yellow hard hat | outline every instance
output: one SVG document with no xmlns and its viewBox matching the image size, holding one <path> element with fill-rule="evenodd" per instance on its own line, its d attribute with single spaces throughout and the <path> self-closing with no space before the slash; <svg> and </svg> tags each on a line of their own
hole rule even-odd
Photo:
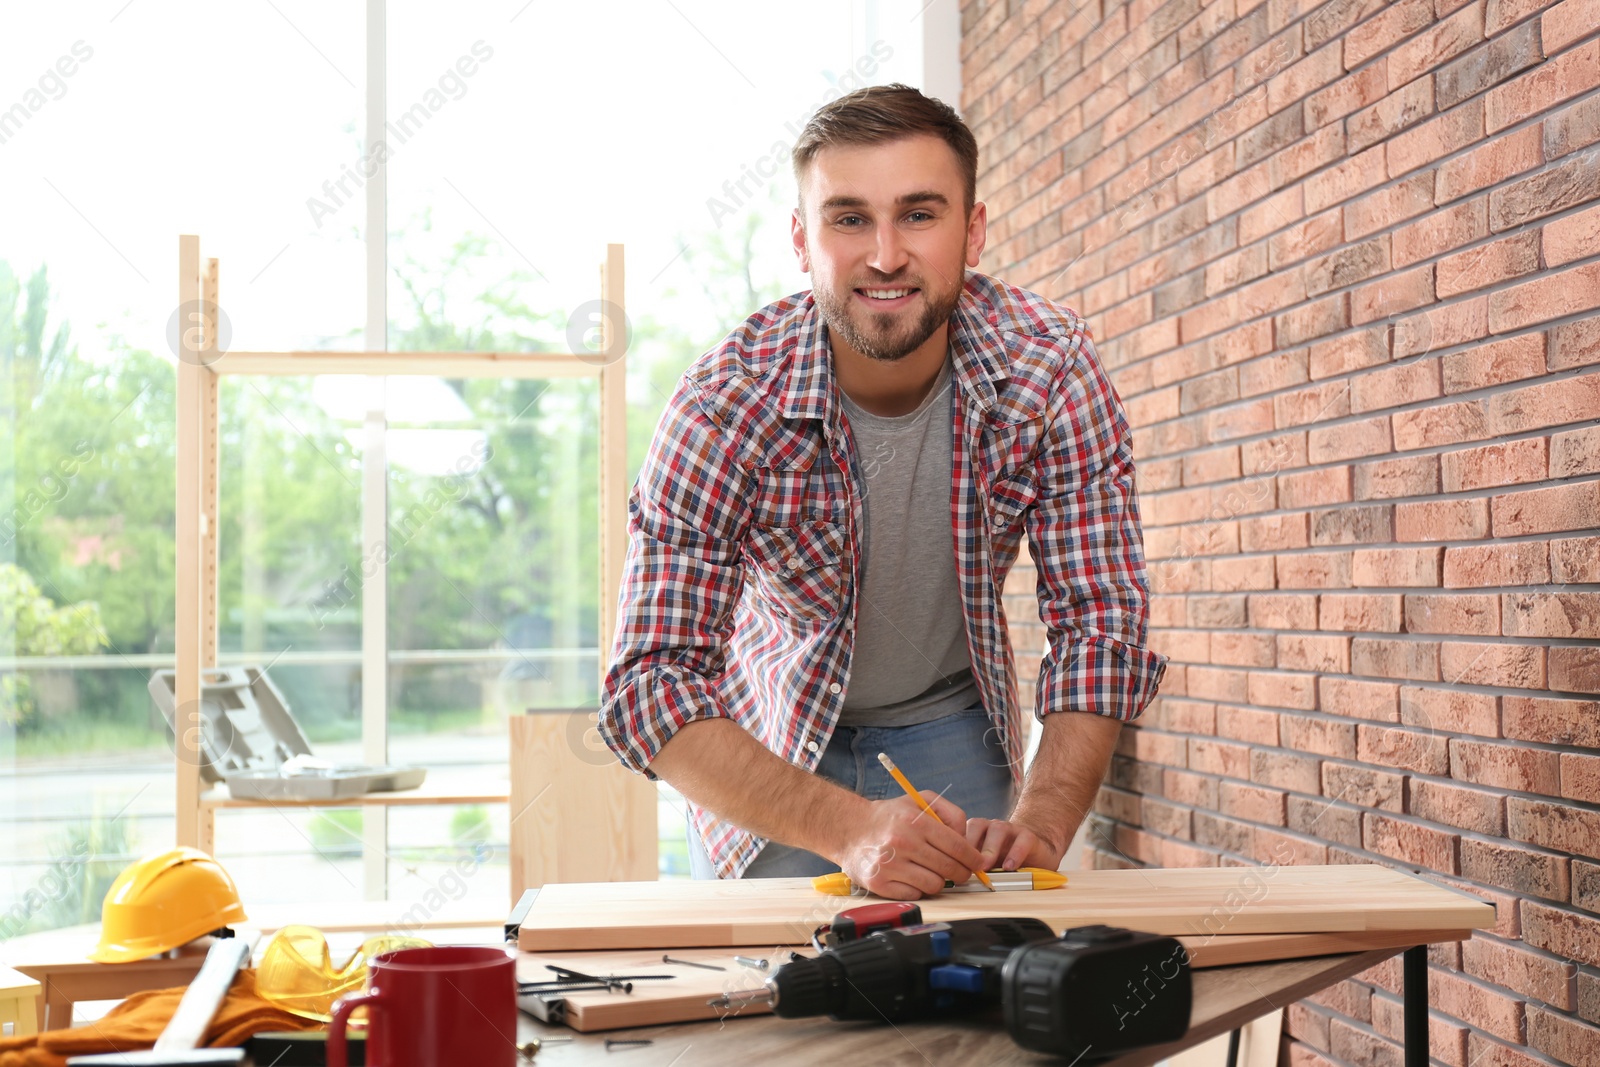
<svg viewBox="0 0 1600 1067">
<path fill-rule="evenodd" d="M 128 962 L 157 955 L 247 918 L 233 880 L 213 858 L 198 849 L 181 847 L 143 858 L 124 869 L 109 889 L 103 904 L 101 939 L 90 959 L 106 963 Z"/>
</svg>

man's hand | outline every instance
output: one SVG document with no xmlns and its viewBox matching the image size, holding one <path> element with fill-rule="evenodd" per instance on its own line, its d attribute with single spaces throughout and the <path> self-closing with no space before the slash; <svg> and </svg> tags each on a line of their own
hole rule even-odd
<svg viewBox="0 0 1600 1067">
<path fill-rule="evenodd" d="M 968 842 L 981 852 L 984 871 L 999 867 L 1009 871 L 1026 866 L 1057 871 L 1065 854 L 1066 845 L 1058 845 L 1038 832 L 1014 822 L 974 818 L 967 821 L 966 835 Z"/>
<path fill-rule="evenodd" d="M 969 823 L 961 809 L 928 790 L 921 794 L 939 816 L 938 821 L 928 816 L 908 795 L 870 803 L 844 854 L 834 857 L 856 886 L 890 899 L 914 899 L 939 893 L 948 879 L 960 885 L 970 878 L 973 870 L 983 869 L 981 854 L 956 827 L 966 827 Z"/>
</svg>

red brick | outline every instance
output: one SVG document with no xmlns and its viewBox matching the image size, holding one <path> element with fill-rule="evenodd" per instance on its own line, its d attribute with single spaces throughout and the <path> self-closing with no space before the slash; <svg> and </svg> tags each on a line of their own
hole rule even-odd
<svg viewBox="0 0 1600 1067">
<path fill-rule="evenodd" d="M 1536 377 L 1544 373 L 1546 357 L 1545 336 L 1539 332 L 1506 338 L 1461 351 L 1447 354 L 1443 357 L 1442 382 L 1444 393 L 1450 394 L 1480 389 L 1513 381 Z"/>
<path fill-rule="evenodd" d="M 1561 370 L 1600 363 L 1600 317 L 1592 317 L 1580 321 L 1561 325 L 1549 332 L 1549 366 L 1552 371 Z"/>
<path fill-rule="evenodd" d="M 1356 112 L 1346 119 L 1346 132 L 1350 151 L 1355 152 L 1382 142 L 1434 113 L 1433 79 L 1419 78 L 1401 87 L 1393 89 L 1388 95 L 1371 106 Z M 1431 196 L 1432 186 L 1431 179 L 1427 184 Z M 1394 70 L 1392 56 L 1389 70 Z"/>
<path fill-rule="evenodd" d="M 1488 335 L 1488 296 L 1480 296 L 1463 301 L 1439 306 L 1421 314 L 1404 318 L 1395 323 L 1391 341 L 1392 357 L 1399 359 L 1477 340 Z"/>
<path fill-rule="evenodd" d="M 1550 473 L 1552 477 L 1561 478 L 1600 472 L 1600 427 L 1590 427 L 1555 434 L 1551 439 Z"/>
<path fill-rule="evenodd" d="M 1524 1009 L 1523 1002 L 1504 993 L 1456 974 L 1430 969 L 1430 1000 L 1433 1007 L 1446 1014 L 1470 1023 L 1497 1036 L 1513 1041 L 1521 1039 Z"/>
<path fill-rule="evenodd" d="M 1271 635 L 1238 633 L 1213 633 L 1211 655 L 1213 663 L 1252 667 L 1270 667 L 1274 665 L 1275 655 L 1275 644 Z"/>
<path fill-rule="evenodd" d="M 1432 547 L 1428 548 L 1400 548 L 1358 549 L 1353 552 L 1352 568 L 1353 584 L 1357 586 L 1400 587 L 1435 586 L 1440 585 L 1440 571 L 1444 548 Z"/>
<path fill-rule="evenodd" d="M 1590 263 L 1565 270 L 1546 273 L 1537 279 L 1489 294 L 1489 323 L 1491 331 L 1499 333 L 1600 307 L 1600 263 Z"/>
<path fill-rule="evenodd" d="M 1319 628 L 1325 630 L 1399 632 L 1401 625 L 1401 597 L 1396 595 L 1350 594 L 1326 594 L 1320 597 L 1319 610 Z"/>
<path fill-rule="evenodd" d="M 1423 824 L 1371 812 L 1363 815 L 1363 845 L 1369 851 L 1384 855 L 1434 871 L 1453 874 L 1458 872 L 1456 850 L 1459 836 Z M 1436 987 L 1431 992 L 1435 1004 L 1445 1011 L 1445 1001 Z"/>
<path fill-rule="evenodd" d="M 1450 588 L 1542 584 L 1550 581 L 1550 570 L 1546 545 L 1542 542 L 1506 542 L 1472 546 L 1449 547 L 1445 552 L 1444 585 Z"/>
<path fill-rule="evenodd" d="M 1251 780 L 1256 784 L 1313 795 L 1318 794 L 1320 789 L 1320 761 L 1312 757 L 1286 752 L 1253 749 L 1251 753 Z"/>
<path fill-rule="evenodd" d="M 1600 420 L 1600 374 L 1587 374 L 1575 377 L 1539 383 L 1495 395 L 1488 400 L 1488 413 L 1492 430 L 1498 434 L 1506 435 L 1591 420 Z"/>
<path fill-rule="evenodd" d="M 1346 588 L 1350 586 L 1350 552 L 1315 552 L 1290 555 L 1278 555 L 1276 563 L 1278 587 L 1282 589 L 1303 589 Z"/>
<path fill-rule="evenodd" d="M 1420 455 L 1373 461 L 1357 465 L 1354 471 L 1354 486 L 1356 500 L 1364 500 L 1428 495 L 1438 493 L 1440 485 L 1438 457 L 1431 455 Z"/>
<path fill-rule="evenodd" d="M 1300 508 L 1348 502 L 1352 499 L 1350 468 L 1346 466 L 1279 475 L 1277 481 L 1279 508 Z"/>
<path fill-rule="evenodd" d="M 1395 230 L 1391 236 L 1391 261 L 1397 269 L 1466 245 L 1488 234 L 1487 197 L 1478 197 L 1437 210 Z"/>
<path fill-rule="evenodd" d="M 1558 583 L 1589 583 L 1600 584 L 1600 537 L 1584 537 L 1554 540 L 1549 543 L 1551 580 Z"/>
<path fill-rule="evenodd" d="M 1353 196 L 1382 184 L 1387 178 L 1383 146 L 1377 145 L 1355 155 L 1344 162 L 1312 176 L 1306 180 L 1304 189 L 1305 207 L 1308 212 L 1320 212 Z"/>
<path fill-rule="evenodd" d="M 1508 636 L 1600 640 L 1600 593 L 1570 592 L 1505 593 L 1503 631 Z"/>
<path fill-rule="evenodd" d="M 1271 233 L 1302 218 L 1304 214 L 1303 189 L 1299 184 L 1259 200 L 1242 210 L 1238 218 L 1236 238 L 1241 245 L 1250 244 Z"/>
<path fill-rule="evenodd" d="M 1435 359 L 1424 359 L 1385 368 L 1355 377 L 1351 385 L 1351 406 L 1355 413 L 1378 410 L 1440 397 L 1440 362 Z"/>
<path fill-rule="evenodd" d="M 1238 367 L 1240 396 L 1248 397 L 1283 389 L 1306 382 L 1308 378 L 1306 349 L 1296 349 L 1274 354 L 1242 364 Z M 1541 369 L 1543 365 L 1543 354 L 1541 349 L 1540 357 Z"/>
<path fill-rule="evenodd" d="M 1390 419 L 1387 415 L 1329 426 L 1317 425 L 1308 430 L 1308 455 L 1311 463 L 1318 464 L 1383 453 L 1391 449 Z"/>
<path fill-rule="evenodd" d="M 1391 89 L 1405 84 L 1432 70 L 1454 56 L 1462 53 L 1484 39 L 1482 12 L 1478 5 L 1472 4 L 1396 48 L 1387 55 L 1388 79 Z"/>
<path fill-rule="evenodd" d="M 1345 678 L 1325 677 L 1320 679 L 1318 709 L 1330 714 L 1349 716 L 1392 723 L 1398 721 L 1397 700 L 1398 686 L 1392 683 L 1376 682 Z"/>
<path fill-rule="evenodd" d="M 1549 661 L 1549 687 L 1558 690 L 1586 693 L 1600 693 L 1600 648 L 1586 647 L 1555 647 L 1550 650 Z"/>
<path fill-rule="evenodd" d="M 1550 6 L 1550 0 L 1488 0 L 1485 21 L 1486 32 L 1492 36 L 1532 15 L 1536 15 L 1544 8 Z"/>
<path fill-rule="evenodd" d="M 1486 125 L 1490 133 L 1515 123 L 1600 86 L 1600 41 L 1591 41 L 1585 45 L 1565 51 L 1529 73 L 1489 91 L 1486 100 Z"/>
<path fill-rule="evenodd" d="M 1397 177 L 1432 163 L 1482 139 L 1484 132 L 1482 103 L 1474 100 L 1391 138 L 1385 144 L 1387 170 L 1390 177 Z"/>
<path fill-rule="evenodd" d="M 1437 204 L 1443 205 L 1475 191 L 1497 184 L 1511 177 L 1539 166 L 1544 161 L 1540 130 L 1535 127 L 1516 131 L 1480 144 L 1467 153 L 1446 161 L 1439 166 L 1434 192 Z"/>
<path fill-rule="evenodd" d="M 1344 72 L 1340 58 L 1341 48 L 1337 41 L 1313 52 L 1300 61 L 1289 66 L 1267 82 L 1269 110 L 1275 113 L 1342 76 Z"/>
<path fill-rule="evenodd" d="M 1275 334 L 1281 346 L 1292 346 L 1345 329 L 1351 324 L 1345 294 L 1332 295 L 1301 305 L 1275 317 L 1273 323 Z"/>
<path fill-rule="evenodd" d="M 1552 160 L 1560 158 L 1600 140 L 1600 101 L 1593 98 L 1582 98 L 1579 102 L 1548 115 L 1543 121 L 1545 154 L 1546 158 Z"/>
<path fill-rule="evenodd" d="M 1387 505 L 1363 505 L 1333 508 L 1313 512 L 1311 518 L 1311 539 L 1313 545 L 1331 545 L 1388 542 L 1393 540 L 1392 508 Z"/>
<path fill-rule="evenodd" d="M 1559 755 L 1552 751 L 1519 747 L 1512 745 L 1452 738 L 1450 742 L 1451 777 L 1458 781 L 1510 790 L 1539 793 L 1554 796 L 1560 794 Z"/>
<path fill-rule="evenodd" d="M 1566 1010 L 1572 1007 L 1571 984 L 1568 979 L 1568 967 L 1565 962 L 1532 952 L 1520 945 L 1509 943 L 1475 932 L 1470 940 L 1462 944 L 1463 966 L 1468 974 Z M 1462 840 L 1463 875 L 1473 877 L 1468 871 L 1468 849 L 1481 843 Z"/>
<path fill-rule="evenodd" d="M 1505 832 L 1504 797 L 1500 793 L 1421 779 L 1412 779 L 1409 784 L 1408 811 L 1422 819 L 1492 836 L 1503 836 Z"/>
<path fill-rule="evenodd" d="M 1556 4 L 1543 14 L 1541 24 L 1543 43 L 1547 54 L 1552 54 L 1585 37 L 1592 35 L 1600 24 L 1600 0 L 1566 0 Z"/>
<path fill-rule="evenodd" d="M 1600 526 L 1600 482 L 1570 484 L 1506 494 L 1496 497 L 1493 502 L 1493 531 L 1496 538 L 1584 529 Z"/>
<path fill-rule="evenodd" d="M 1440 456 L 1443 484 L 1446 492 L 1458 492 L 1504 485 L 1545 480 L 1548 472 L 1547 445 L 1544 437 L 1509 441 L 1446 453 Z"/>
<path fill-rule="evenodd" d="M 1352 70 L 1374 57 L 1386 52 L 1394 45 L 1432 23 L 1434 18 L 1432 0 L 1402 0 L 1386 6 L 1377 14 L 1349 30 L 1344 37 L 1344 62 L 1346 69 Z"/>
<path fill-rule="evenodd" d="M 1280 429 L 1342 417 L 1349 413 L 1349 386 L 1343 381 L 1323 383 L 1292 391 L 1274 398 L 1275 418 Z"/>
<path fill-rule="evenodd" d="M 1548 1060 L 1537 1059 L 1521 1051 L 1474 1032 L 1468 1032 L 1467 1064 L 1471 1067 L 1548 1067 Z"/>
<path fill-rule="evenodd" d="M 1498 698 L 1491 694 L 1408 686 L 1401 689 L 1400 718 L 1406 726 L 1451 733 L 1463 733 L 1492 738 L 1499 736 Z"/>
<path fill-rule="evenodd" d="M 1250 517 L 1239 522 L 1239 540 L 1242 550 L 1248 552 L 1266 551 L 1307 547 L 1309 543 L 1309 517 L 1305 512 Z"/>
<path fill-rule="evenodd" d="M 1162 793 L 1167 799 L 1195 806 L 1215 809 L 1217 800 L 1217 783 L 1215 779 L 1183 771 L 1165 770 L 1162 777 Z"/>
<path fill-rule="evenodd" d="M 1211 572 L 1212 588 L 1219 592 L 1270 589 L 1274 587 L 1275 579 L 1274 568 L 1270 557 L 1244 557 L 1211 561 Z"/>
<path fill-rule="evenodd" d="M 1405 629 L 1411 633 L 1434 633 L 1480 635 L 1496 635 L 1500 633 L 1499 596 L 1493 595 L 1446 594 L 1408 594 L 1405 598 Z"/>
<path fill-rule="evenodd" d="M 1249 778 L 1249 746 L 1210 739 L 1190 738 L 1189 743 L 1189 768 L 1197 772 L 1236 778 Z"/>
<path fill-rule="evenodd" d="M 1429 1053 L 1432 1058 L 1455 1067 L 1466 1067 L 1466 1041 L 1468 1028 L 1452 1022 L 1448 1017 L 1432 1012 L 1428 1018 Z M 1385 1037 L 1404 1042 L 1404 1009 L 1402 1001 L 1397 998 L 1374 996 L 1372 1002 L 1374 1030 Z"/>
<path fill-rule="evenodd" d="M 1560 753 L 1560 792 L 1564 798 L 1593 804 L 1600 803 L 1600 756 L 1571 753 Z"/>
<path fill-rule="evenodd" d="M 1371 768 L 1330 762 L 1323 764 L 1323 795 L 1333 800 L 1338 800 L 1368 808 L 1399 812 L 1404 810 L 1406 776 Z"/>
<path fill-rule="evenodd" d="M 1526 900 L 1521 907 L 1524 942 L 1532 947 L 1543 949 L 1561 957 L 1592 966 L 1600 966 L 1600 918 Z M 1551 805 L 1536 805 L 1513 798 L 1511 803 L 1547 807 Z M 1591 844 L 1599 839 L 1592 830 L 1588 839 Z M 1583 1062 L 1581 1058 L 1570 1062 Z"/>
<path fill-rule="evenodd" d="M 1274 429 L 1271 399 L 1265 398 L 1209 412 L 1206 417 L 1205 427 L 1208 438 L 1214 442 L 1263 433 Z"/>
<path fill-rule="evenodd" d="M 1365 329 L 1311 345 L 1309 349 L 1308 366 L 1310 378 L 1316 380 L 1327 378 L 1387 362 L 1391 356 L 1387 332 L 1383 328 L 1370 327 Z"/>
<path fill-rule="evenodd" d="M 1355 638 L 1352 647 L 1353 673 L 1376 677 L 1430 681 L 1439 681 L 1439 645 L 1432 642 L 1370 638 Z"/>
<path fill-rule="evenodd" d="M 1221 783 L 1220 802 L 1222 813 L 1236 818 L 1278 826 L 1285 825 L 1285 795 L 1284 791 L 1226 781 Z"/>
<path fill-rule="evenodd" d="M 1314 296 L 1386 273 L 1390 268 L 1390 252 L 1388 235 L 1380 235 L 1375 238 L 1345 247 L 1307 263 L 1303 269 L 1307 293 Z M 1292 238 L 1300 236 L 1296 231 L 1336 216 L 1321 232 L 1327 234 L 1323 247 L 1332 247 L 1339 242 L 1333 235 L 1341 232 L 1342 216 L 1337 212 L 1328 212 L 1274 238 L 1274 246 L 1281 240 L 1287 245 Z M 1299 246 L 1310 252 L 1321 251 L 1312 246 L 1309 239 Z M 1318 231 L 1311 231 L 1314 238 Z"/>
<path fill-rule="evenodd" d="M 1595 1049 L 1600 1048 L 1600 1029 L 1569 1017 L 1552 1012 L 1536 1004 L 1530 1004 L 1527 1009 L 1526 1030 L 1528 1044 L 1540 1052 L 1568 1063 L 1580 1063 L 1587 1057 L 1593 1057 Z"/>
<path fill-rule="evenodd" d="M 1331 672 L 1347 672 L 1350 666 L 1349 649 L 1349 638 L 1343 636 L 1286 634 L 1277 635 L 1277 664 L 1280 669 Z"/>
<path fill-rule="evenodd" d="M 1241 444 L 1241 468 L 1244 476 L 1264 475 L 1303 466 L 1307 463 L 1305 437 L 1304 432 L 1292 432 Z"/>
<path fill-rule="evenodd" d="M 1479 685 L 1531 689 L 1543 688 L 1545 684 L 1545 648 L 1538 646 L 1464 642 L 1442 642 L 1440 648 L 1440 667 L 1443 680 L 1451 684 Z"/>
<path fill-rule="evenodd" d="M 1468 879 L 1524 894 L 1566 902 L 1570 891 L 1569 860 L 1563 856 L 1556 856 L 1501 842 L 1478 841 L 1469 838 L 1461 841 L 1460 850 L 1461 874 Z"/>
<path fill-rule="evenodd" d="M 1448 775 L 1449 759 L 1446 737 L 1428 732 L 1363 724 L 1357 726 L 1357 751 L 1359 760 L 1366 763 L 1398 768 L 1435 776 Z"/>
<path fill-rule="evenodd" d="M 1543 252 L 1546 264 L 1553 267 L 1600 254 L 1600 204 L 1587 210 L 1546 223 L 1541 231 Z"/>
<path fill-rule="evenodd" d="M 1432 211 L 1435 203 L 1435 185 L 1433 172 L 1427 171 L 1373 192 L 1360 199 L 1349 202 L 1344 209 L 1344 229 L 1346 240 L 1356 240 L 1392 226 L 1399 221 Z"/>
<path fill-rule="evenodd" d="M 1303 710 L 1313 710 L 1316 705 L 1316 678 L 1306 675 L 1290 674 L 1273 671 L 1251 671 L 1248 683 L 1248 701 L 1254 705 Z"/>
<path fill-rule="evenodd" d="M 1529 231 L 1511 236 L 1446 257 L 1437 264 L 1436 285 L 1438 296 L 1442 299 L 1465 292 L 1497 286 L 1510 279 L 1530 273 L 1539 268 L 1540 252 L 1539 234 Z"/>
<path fill-rule="evenodd" d="M 1451 499 L 1395 504 L 1396 539 L 1402 542 L 1481 539 L 1489 534 L 1489 502 L 1481 499 Z M 1497 528 L 1496 536 L 1503 536 Z"/>
<path fill-rule="evenodd" d="M 1247 854 L 1251 847 L 1251 826 L 1247 823 L 1202 811 L 1196 811 L 1193 818 L 1194 830 L 1194 840 L 1200 845 L 1240 855 Z"/>
<path fill-rule="evenodd" d="M 1277 713 L 1248 708 L 1218 707 L 1217 712 L 1217 732 L 1218 736 L 1260 745 L 1277 746 L 1279 739 Z"/>
<path fill-rule="evenodd" d="M 1309 997 L 1312 1002 L 1325 1006 L 1340 1014 L 1363 1021 L 1370 1021 L 1370 1007 L 1371 991 L 1361 982 L 1346 980 L 1325 988 Z"/>
<path fill-rule="evenodd" d="M 1483 439 L 1491 435 L 1488 403 L 1484 400 L 1469 400 L 1398 412 L 1391 416 L 1395 446 L 1399 450 L 1404 451 Z"/>
<path fill-rule="evenodd" d="M 1600 173 L 1595 166 L 1592 155 L 1586 154 L 1565 160 L 1505 186 L 1492 190 L 1489 196 L 1489 225 L 1492 232 L 1499 232 L 1511 229 L 1600 197 Z"/>
<path fill-rule="evenodd" d="M 1379 60 L 1308 96 L 1304 104 L 1304 118 L 1308 130 L 1315 130 L 1374 103 L 1388 92 L 1385 62 Z"/>
<path fill-rule="evenodd" d="M 1328 802 L 1319 797 L 1289 796 L 1287 806 L 1287 827 L 1298 832 L 1315 836 L 1330 842 L 1359 848 L 1361 840 L 1360 811 L 1356 808 Z"/>
</svg>

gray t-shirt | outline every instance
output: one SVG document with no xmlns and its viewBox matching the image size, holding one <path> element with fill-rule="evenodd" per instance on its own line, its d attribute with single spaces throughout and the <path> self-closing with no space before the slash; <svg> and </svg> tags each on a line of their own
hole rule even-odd
<svg viewBox="0 0 1600 1067">
<path fill-rule="evenodd" d="M 953 442 L 952 387 L 948 357 L 929 394 L 914 412 L 888 418 L 869 413 L 841 393 L 864 486 L 863 578 L 856 618 L 853 659 L 839 726 L 903 726 L 929 721 L 976 705 L 980 698 L 971 670 L 956 573 L 950 504 Z"/>
</svg>

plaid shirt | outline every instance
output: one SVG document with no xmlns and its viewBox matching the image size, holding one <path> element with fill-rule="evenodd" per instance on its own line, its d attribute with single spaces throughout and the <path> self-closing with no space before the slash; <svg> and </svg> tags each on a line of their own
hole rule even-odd
<svg viewBox="0 0 1600 1067">
<path fill-rule="evenodd" d="M 764 307 L 688 368 L 667 404 L 629 502 L 629 534 L 616 636 L 601 698 L 600 734 L 625 765 L 644 774 L 663 745 L 689 721 L 731 717 L 784 760 L 813 771 L 837 721 L 850 677 L 856 600 L 861 578 L 862 484 L 850 430 L 839 403 L 824 324 L 809 290 Z M 1155 694 L 1166 660 L 1146 648 L 1147 592 L 1128 425 L 1082 320 L 1060 304 L 970 271 L 951 323 L 953 454 L 951 508 L 960 595 L 975 682 L 1020 782 L 1025 741 L 1001 593 L 1025 529 L 1038 575 L 1037 594 L 1049 641 L 1038 679 L 1036 715 L 1075 710 L 1134 720 Z M 738 877 L 766 841 L 691 803 L 691 819 L 721 877 Z"/>
</svg>

